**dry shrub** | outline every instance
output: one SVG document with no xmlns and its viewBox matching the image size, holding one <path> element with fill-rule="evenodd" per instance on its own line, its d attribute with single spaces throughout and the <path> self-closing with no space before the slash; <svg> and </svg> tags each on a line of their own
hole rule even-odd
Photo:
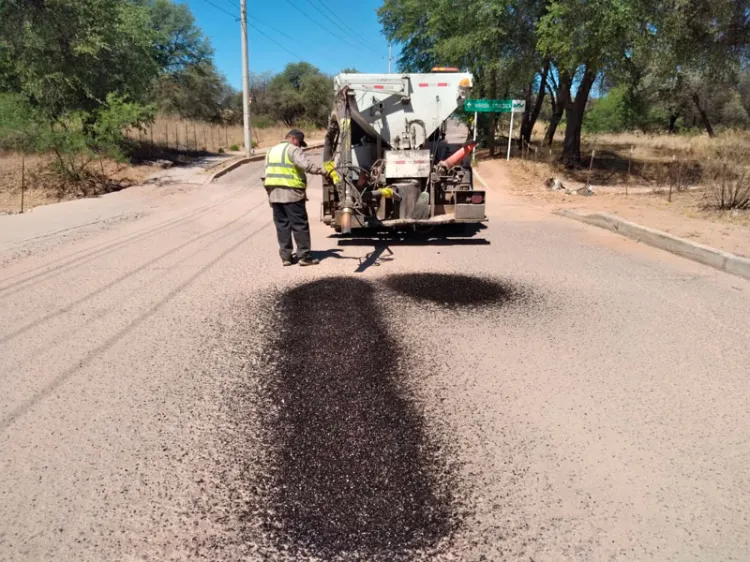
<svg viewBox="0 0 750 562">
<path fill-rule="evenodd" d="M 707 207 L 720 210 L 746 210 L 750 209 L 750 172 L 746 169 L 740 169 L 725 162 L 714 171 L 713 180 L 709 187 L 709 200 Z"/>
<path fill-rule="evenodd" d="M 750 131 L 724 130 L 713 139 L 705 134 L 682 135 L 648 134 L 637 132 L 583 134 L 581 151 L 584 160 L 580 169 L 568 170 L 561 167 L 558 162 L 562 149 L 563 126 L 559 128 L 552 147 L 545 146 L 542 141 L 546 124 L 538 121 L 533 134 L 534 145 L 539 148 L 539 160 L 547 163 L 550 167 L 549 173 L 558 175 L 570 181 L 586 182 L 589 178 L 588 167 L 591 150 L 597 150 L 591 180 L 596 185 L 617 185 L 639 183 L 651 185 L 655 191 L 685 191 L 700 185 L 711 185 L 713 181 L 709 170 L 710 162 L 726 160 L 733 162 L 750 161 Z"/>
</svg>

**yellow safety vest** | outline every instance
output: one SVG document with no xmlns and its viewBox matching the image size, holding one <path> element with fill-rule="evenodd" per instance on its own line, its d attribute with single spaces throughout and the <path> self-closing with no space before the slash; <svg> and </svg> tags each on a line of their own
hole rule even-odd
<svg viewBox="0 0 750 562">
<path fill-rule="evenodd" d="M 307 185 L 305 172 L 297 167 L 289 156 L 288 152 L 291 146 L 288 142 L 281 142 L 266 153 L 265 176 L 265 187 L 281 187 L 297 189 L 306 189 Z"/>
</svg>

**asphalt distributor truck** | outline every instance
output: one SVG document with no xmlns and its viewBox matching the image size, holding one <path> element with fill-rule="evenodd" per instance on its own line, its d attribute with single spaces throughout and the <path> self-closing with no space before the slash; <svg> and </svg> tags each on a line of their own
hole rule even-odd
<svg viewBox="0 0 750 562">
<path fill-rule="evenodd" d="M 478 223 L 486 221 L 484 191 L 474 189 L 470 155 L 477 143 L 451 143 L 446 140 L 447 120 L 462 105 L 472 89 L 472 74 L 440 70 L 424 74 L 340 74 L 334 78 L 334 105 L 325 140 L 324 163 L 332 178 L 323 182 L 322 221 L 337 232 L 348 234 L 354 229 L 403 230 L 457 223 Z"/>
</svg>

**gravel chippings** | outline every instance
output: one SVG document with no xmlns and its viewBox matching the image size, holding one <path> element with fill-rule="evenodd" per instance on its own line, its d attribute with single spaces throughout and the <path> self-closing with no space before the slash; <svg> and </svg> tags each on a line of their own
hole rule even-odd
<svg viewBox="0 0 750 562">
<path fill-rule="evenodd" d="M 418 330 L 419 300 L 409 298 L 407 307 L 396 304 L 400 293 L 418 295 L 427 287 L 448 308 L 479 302 L 489 310 L 498 310 L 524 291 L 488 279 L 446 274 L 419 274 L 385 277 L 382 282 L 371 283 L 354 277 L 329 277 L 278 290 L 231 307 L 235 312 L 217 332 L 217 352 L 204 358 L 212 370 L 210 378 L 222 386 L 222 422 L 216 422 L 216 467 L 207 470 L 205 494 L 199 503 L 212 523 L 209 534 L 195 538 L 195 555 L 201 559 L 324 560 L 479 560 L 490 551 L 486 541 L 508 546 L 498 535 L 511 529 L 477 525 L 476 500 L 485 501 L 490 490 L 475 489 L 479 483 L 462 456 L 470 436 L 455 434 L 459 412 L 445 408 L 442 381 L 451 379 L 450 370 L 431 359 L 435 352 L 410 333 Z M 483 538 L 476 531 L 491 531 Z"/>
<path fill-rule="evenodd" d="M 483 307 L 491 305 L 495 307 L 501 305 L 513 303 L 527 296 L 520 287 L 510 282 L 459 274 L 431 273 L 419 273 L 397 274 L 386 277 L 386 286 L 394 292 L 419 300 L 431 302 L 450 309 Z"/>
<path fill-rule="evenodd" d="M 554 296 L 534 284 L 518 279 L 499 278 L 491 274 L 473 275 L 446 271 L 396 274 L 386 276 L 380 286 L 380 301 L 392 332 L 396 330 L 407 344 L 403 368 L 410 373 L 410 386 L 430 424 L 430 432 L 449 445 L 456 474 L 457 490 L 464 508 L 461 527 L 455 534 L 449 551 L 454 560 L 473 562 L 496 560 L 536 560 L 550 534 L 558 531 L 562 525 L 531 504 L 532 490 L 549 487 L 543 477 L 531 468 L 530 459 L 539 437 L 518 426 L 509 408 L 503 386 L 508 366 L 503 364 L 503 342 L 505 333 L 525 330 L 556 311 L 559 305 Z M 492 341 L 496 348 L 490 351 L 486 345 Z M 544 505 L 545 499 L 534 498 Z"/>
<path fill-rule="evenodd" d="M 267 381 L 266 398 L 274 408 L 265 413 L 265 431 L 271 453 L 267 476 L 265 526 L 280 546 L 330 559 L 338 555 L 396 560 L 405 557 L 408 551 L 430 549 L 449 536 L 455 525 L 450 489 L 451 475 L 444 470 L 439 447 L 427 439 L 423 420 L 401 382 L 404 374 L 399 371 L 400 347 L 387 331 L 375 300 L 375 292 L 368 283 L 352 278 L 327 278 L 289 290 L 279 297 L 275 325 L 270 329 L 279 335 L 272 343 L 275 363 Z"/>
</svg>

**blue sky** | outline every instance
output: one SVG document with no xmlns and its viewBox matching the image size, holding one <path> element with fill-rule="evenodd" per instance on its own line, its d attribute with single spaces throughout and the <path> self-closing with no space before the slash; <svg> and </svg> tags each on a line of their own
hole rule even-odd
<svg viewBox="0 0 750 562">
<path fill-rule="evenodd" d="M 312 63 L 326 73 L 335 74 L 345 67 L 353 67 L 362 72 L 388 72 L 388 46 L 375 13 L 383 0 L 278 0 L 268 1 L 248 0 L 249 43 L 251 72 L 281 71 L 287 63 L 302 60 Z M 177 0 L 189 4 L 199 26 L 210 39 L 215 50 L 215 63 L 235 88 L 241 88 L 241 37 L 239 23 L 230 14 L 239 15 L 239 0 Z M 342 25 L 326 8 L 330 8 L 350 29 Z M 394 71 L 397 53 L 394 47 Z M 334 37 L 330 31 L 335 32 L 341 38 Z"/>
</svg>

